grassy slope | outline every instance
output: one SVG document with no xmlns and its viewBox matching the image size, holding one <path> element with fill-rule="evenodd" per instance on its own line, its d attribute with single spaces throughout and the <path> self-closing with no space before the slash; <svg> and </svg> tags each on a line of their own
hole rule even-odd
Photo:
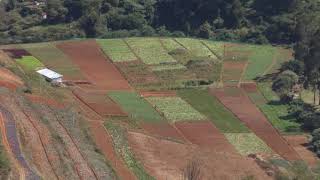
<svg viewBox="0 0 320 180">
<path fill-rule="evenodd" d="M 129 61 L 136 60 L 137 58 L 131 51 L 130 49 L 123 39 L 100 39 L 96 41 L 100 44 L 100 45 L 102 49 L 112 60 L 112 61 L 116 62 Z"/>
<path fill-rule="evenodd" d="M 260 93 L 249 94 L 250 98 L 252 99 L 265 115 L 272 124 L 275 127 L 282 133 L 299 131 L 299 124 L 294 122 L 295 118 L 290 116 L 288 112 L 288 106 L 286 105 L 280 104 L 278 96 L 272 91 L 270 83 L 259 83 L 258 86 Z M 261 99 L 265 99 L 267 100 L 265 103 L 261 103 Z"/>
<path fill-rule="evenodd" d="M 147 102 L 141 97 L 137 94 L 132 92 L 122 92 L 118 91 L 120 92 L 111 92 L 107 94 L 115 101 L 127 112 L 131 115 L 132 119 L 136 120 L 137 121 L 142 121 L 154 123 L 163 121 L 163 119 L 157 112 L 157 111 L 152 108 L 148 102 Z"/>
<path fill-rule="evenodd" d="M 176 38 L 176 41 L 183 45 L 185 47 L 190 51 L 196 56 L 201 57 L 210 57 L 216 59 L 217 57 L 204 45 L 203 45 L 201 41 L 197 39 L 185 38 Z"/>
<path fill-rule="evenodd" d="M 194 89 L 192 90 L 182 90 L 178 92 L 179 96 L 186 100 L 188 102 L 197 110 L 208 117 L 222 132 L 227 133 L 246 133 L 250 130 L 229 111 L 214 97 L 208 94 L 207 90 L 198 90 Z"/>
<path fill-rule="evenodd" d="M 32 56 L 24 56 L 20 59 L 17 59 L 18 64 L 26 71 L 33 71 L 37 69 L 38 68 L 44 67 L 44 66 L 39 60 Z"/>
</svg>

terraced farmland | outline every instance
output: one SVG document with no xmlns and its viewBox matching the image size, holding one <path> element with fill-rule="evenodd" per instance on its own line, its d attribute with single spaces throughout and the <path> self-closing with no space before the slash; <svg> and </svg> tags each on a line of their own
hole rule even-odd
<svg viewBox="0 0 320 180">
<path fill-rule="evenodd" d="M 196 56 L 203 57 L 209 57 L 214 59 L 218 58 L 200 41 L 201 40 L 186 38 L 176 38 L 175 40 L 190 51 L 192 51 L 190 52 Z"/>
<path fill-rule="evenodd" d="M 102 49 L 111 59 L 114 62 L 133 61 L 137 59 L 137 58 L 134 54 L 130 49 L 126 43 L 123 39 L 110 39 L 106 40 L 100 39 L 96 41 L 100 44 L 100 45 Z"/>
</svg>

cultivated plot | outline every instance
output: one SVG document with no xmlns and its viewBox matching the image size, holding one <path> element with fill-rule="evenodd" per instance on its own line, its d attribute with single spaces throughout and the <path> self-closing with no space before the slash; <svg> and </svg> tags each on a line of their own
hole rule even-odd
<svg viewBox="0 0 320 180">
<path fill-rule="evenodd" d="M 140 96 L 136 93 L 132 92 L 116 91 L 112 92 L 109 92 L 108 95 L 123 108 L 123 110 L 127 112 L 132 119 L 137 121 L 140 122 L 146 122 L 155 123 L 163 121 L 163 119 L 153 107 L 146 101 Z"/>
<path fill-rule="evenodd" d="M 173 39 L 171 38 L 161 38 L 160 40 L 164 48 L 169 52 L 174 51 L 172 50 L 183 49 L 185 48 L 182 46 Z"/>
<path fill-rule="evenodd" d="M 125 39 L 127 43 L 128 43 L 130 47 L 144 63 L 149 65 L 153 64 L 174 63 L 176 62 L 173 57 L 169 55 L 167 51 L 165 50 L 161 44 L 160 40 L 157 38 L 128 38 L 130 39 Z"/>
<path fill-rule="evenodd" d="M 201 41 L 197 39 L 183 38 L 176 38 L 175 40 L 178 42 L 190 51 L 191 51 L 192 54 L 194 54 L 194 56 L 203 57 L 209 57 L 214 59 L 218 58 L 201 42 Z"/>
<path fill-rule="evenodd" d="M 126 43 L 123 39 L 100 39 L 96 41 L 100 44 L 100 45 L 105 54 L 114 62 L 132 61 L 137 60 L 137 57 L 132 53 L 130 49 Z"/>
<path fill-rule="evenodd" d="M 185 121 L 202 120 L 206 120 L 207 118 L 196 110 L 189 104 L 180 98 L 178 97 L 150 97 L 146 99 L 154 106 L 154 108 L 163 113 L 163 114 L 170 122 Z"/>
<path fill-rule="evenodd" d="M 34 71 L 40 68 L 43 68 L 44 66 L 38 59 L 32 56 L 24 56 L 20 59 L 16 59 L 18 64 L 21 66 L 22 66 L 23 69 L 27 71 Z"/>
<path fill-rule="evenodd" d="M 41 61 L 45 66 L 55 71 L 56 71 L 64 76 L 64 79 L 71 80 L 79 80 L 84 79 L 84 77 L 80 70 L 80 68 L 74 64 L 72 62 L 63 52 L 54 45 L 54 43 L 39 43 L 37 44 L 29 44 L 23 45 L 21 46 L 25 49 L 35 57 Z"/>
<path fill-rule="evenodd" d="M 218 56 L 219 58 L 223 58 L 224 56 L 225 44 L 224 42 L 214 41 L 202 40 L 202 41 L 210 50 L 214 52 L 214 54 Z"/>
</svg>

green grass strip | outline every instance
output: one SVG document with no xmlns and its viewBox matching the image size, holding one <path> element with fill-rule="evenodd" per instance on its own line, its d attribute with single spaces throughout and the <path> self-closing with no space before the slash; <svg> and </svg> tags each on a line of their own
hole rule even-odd
<svg viewBox="0 0 320 180">
<path fill-rule="evenodd" d="M 197 110 L 208 117 L 215 125 L 219 129 L 223 132 L 226 133 L 245 133 L 250 132 L 248 128 L 239 120 L 228 110 L 213 96 L 209 94 L 207 90 L 190 89 L 188 90 L 184 90 L 178 91 L 179 96 L 181 97 L 188 102 Z"/>
<path fill-rule="evenodd" d="M 295 117 L 290 116 L 288 110 L 288 105 L 282 104 L 280 103 L 279 98 L 276 94 L 272 91 L 270 83 L 259 83 L 258 85 L 259 91 L 262 93 L 250 93 L 248 94 L 251 99 L 260 109 L 265 115 L 272 125 L 276 128 L 281 132 L 284 133 L 299 132 L 300 130 L 300 125 L 299 124 L 294 121 L 296 121 Z M 264 103 L 261 99 L 266 99 Z"/>
<path fill-rule="evenodd" d="M 137 60 L 137 57 L 132 53 L 130 49 L 123 39 L 98 39 L 97 41 L 100 45 L 102 49 L 111 59 L 114 62 L 130 61 Z"/>
<path fill-rule="evenodd" d="M 272 150 L 258 137 L 253 133 L 225 133 L 224 135 L 228 140 L 236 149 L 240 154 L 246 156 L 250 154 L 265 153 L 271 154 L 272 152 Z"/>
<path fill-rule="evenodd" d="M 220 57 L 223 57 L 224 55 L 224 47 L 225 43 L 224 42 L 214 41 L 206 40 L 201 41 L 206 44 L 210 49 L 212 51 L 217 55 Z"/>
<path fill-rule="evenodd" d="M 168 51 L 168 52 L 178 49 L 183 49 L 185 48 L 171 38 L 162 38 L 161 41 L 163 45 Z"/>
<path fill-rule="evenodd" d="M 146 172 L 143 166 L 135 157 L 133 153 L 130 149 L 125 133 L 125 129 L 118 125 L 109 121 L 105 121 L 105 126 L 110 133 L 111 131 L 111 134 L 115 148 L 117 155 L 120 155 L 124 160 L 126 164 L 139 180 L 156 180 Z"/>
<path fill-rule="evenodd" d="M 183 38 L 176 38 L 176 40 L 189 50 L 193 54 L 196 56 L 201 57 L 210 57 L 214 59 L 217 59 L 217 57 L 203 44 L 202 43 L 199 39 Z"/>
<path fill-rule="evenodd" d="M 206 117 L 196 110 L 186 102 L 179 97 L 150 97 L 146 99 L 153 104 L 155 108 L 164 114 L 164 115 L 168 120 L 172 122 L 194 120 L 203 120 L 207 119 Z"/>
<path fill-rule="evenodd" d="M 117 91 L 113 91 L 115 92 L 109 92 L 108 95 L 122 107 L 126 112 L 130 114 L 131 118 L 137 121 L 142 121 L 154 123 L 163 121 L 163 119 L 155 109 L 145 100 L 139 95 L 137 93 L 131 92 Z"/>
<path fill-rule="evenodd" d="M 33 71 L 38 69 L 39 68 L 45 67 L 44 66 L 39 60 L 32 56 L 24 56 L 20 59 L 17 59 L 18 64 L 21 65 L 24 70 L 29 71 Z"/>
</svg>

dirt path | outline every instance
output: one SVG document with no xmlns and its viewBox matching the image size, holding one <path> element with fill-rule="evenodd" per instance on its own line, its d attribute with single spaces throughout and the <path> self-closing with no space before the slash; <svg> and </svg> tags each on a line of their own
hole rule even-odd
<svg viewBox="0 0 320 180">
<path fill-rule="evenodd" d="M 7 147 L 10 152 L 12 152 L 12 153 L 19 164 L 18 168 L 19 167 L 21 167 L 21 170 L 19 170 L 21 177 L 25 176 L 25 179 L 40 180 L 40 178 L 32 169 L 28 164 L 21 152 L 20 145 L 17 135 L 16 125 L 13 117 L 11 113 L 4 108 L 4 107 L 0 105 L 0 111 L 2 119 L 2 124 L 1 128 L 2 128 L 3 137 L 5 141 L 9 147 Z"/>
<path fill-rule="evenodd" d="M 126 80 L 111 61 L 107 58 L 101 50 L 98 44 L 93 40 L 86 40 L 88 41 L 67 42 L 58 44 L 57 47 L 63 51 L 75 64 L 79 66 L 80 70 L 85 74 L 89 80 L 100 88 L 106 90 L 132 90 L 131 86 L 130 86 Z"/>
<path fill-rule="evenodd" d="M 275 152 L 284 158 L 288 160 L 301 160 L 301 158 L 293 148 L 289 144 L 280 134 L 269 122 L 260 110 L 253 104 L 249 98 L 242 89 L 238 88 L 223 88 L 219 89 L 210 89 L 210 93 L 218 98 L 221 103 L 232 112 L 243 122 L 259 137 L 266 142 L 267 145 Z"/>
</svg>

